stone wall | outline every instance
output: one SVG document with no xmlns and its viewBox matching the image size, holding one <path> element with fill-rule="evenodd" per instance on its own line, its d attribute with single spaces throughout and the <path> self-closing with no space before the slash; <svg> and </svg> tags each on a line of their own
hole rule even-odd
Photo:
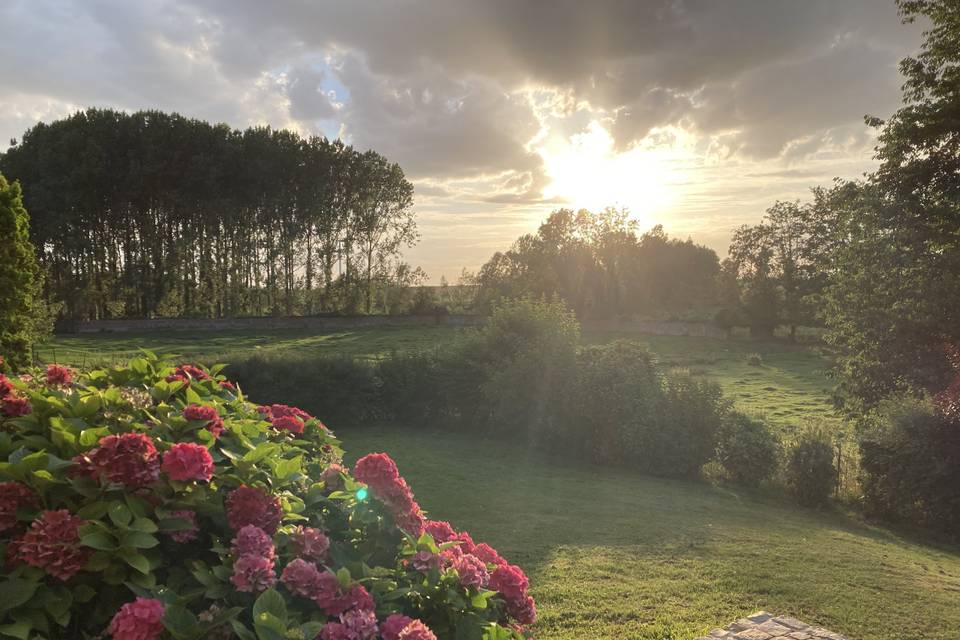
<svg viewBox="0 0 960 640">
<path fill-rule="evenodd" d="M 373 315 L 369 316 L 318 316 L 207 318 L 139 318 L 100 320 L 80 323 L 76 330 L 80 333 L 123 332 L 257 330 L 296 329 L 312 330 L 317 332 L 379 327 L 423 327 L 446 326 L 462 327 L 483 325 L 485 317 L 470 315 L 411 315 L 397 316 Z"/>
<path fill-rule="evenodd" d="M 645 335 L 706 337 L 726 340 L 729 336 L 727 330 L 715 324 L 706 322 L 651 322 L 627 320 L 611 320 L 607 321 L 587 321 L 583 323 L 584 330 L 613 331 Z"/>
</svg>

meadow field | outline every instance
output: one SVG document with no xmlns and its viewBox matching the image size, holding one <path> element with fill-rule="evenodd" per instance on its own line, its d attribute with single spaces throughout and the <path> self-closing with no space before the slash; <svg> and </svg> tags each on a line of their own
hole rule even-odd
<svg viewBox="0 0 960 640">
<path fill-rule="evenodd" d="M 659 336 L 643 336 L 627 333 L 586 331 L 583 336 L 584 343 L 596 343 L 619 339 L 634 340 L 646 345 L 665 367 L 681 367 L 718 383 L 741 410 L 760 415 L 789 433 L 799 422 L 820 421 L 836 424 L 837 419 L 829 399 L 830 381 L 826 375 L 830 361 L 814 346 L 790 344 L 784 341 L 719 340 L 710 338 Z M 173 331 L 145 333 L 114 333 L 59 335 L 34 349 L 36 357 L 45 362 L 56 362 L 78 366 L 122 361 L 139 354 L 139 347 L 180 359 L 213 358 L 221 354 L 251 351 L 293 352 L 370 359 L 398 353 L 428 349 L 442 349 L 466 329 L 439 327 L 435 328 L 379 328 L 321 333 L 299 330 L 197 332 Z M 762 362 L 752 366 L 748 361 L 751 354 L 758 354 Z"/>
<path fill-rule="evenodd" d="M 386 427 L 349 429 L 341 430 L 350 461 L 372 450 L 390 453 L 413 488 L 423 508 L 495 546 L 529 573 L 540 615 L 535 631 L 540 640 L 581 639 L 688 640 L 760 609 L 800 618 L 859 640 L 956 640 L 960 622 L 960 554 L 917 545 L 839 514 L 802 509 L 790 502 L 700 483 L 658 479 L 620 471 L 570 465 L 541 457 L 525 449 L 476 437 Z"/>
</svg>

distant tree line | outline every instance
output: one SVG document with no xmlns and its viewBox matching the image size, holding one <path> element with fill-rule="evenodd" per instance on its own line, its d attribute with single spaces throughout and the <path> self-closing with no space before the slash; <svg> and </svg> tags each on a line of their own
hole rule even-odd
<svg viewBox="0 0 960 640">
<path fill-rule="evenodd" d="M 22 184 L 25 203 L 32 218 L 31 232 L 46 278 L 47 296 L 64 302 L 63 313 L 72 320 L 122 316 L 220 316 L 375 311 L 390 303 L 390 286 L 420 283 L 423 274 L 400 261 L 399 250 L 415 242 L 417 235 L 412 206 L 413 189 L 399 166 L 373 151 L 360 152 L 339 141 L 264 127 L 241 130 L 156 111 L 126 112 L 91 109 L 49 124 L 40 123 L 0 157 L 0 172 Z"/>
<path fill-rule="evenodd" d="M 640 235 L 637 222 L 624 210 L 608 209 L 598 213 L 561 209 L 552 213 L 535 234 L 521 236 L 508 251 L 496 253 L 480 270 L 474 281 L 478 288 L 477 305 L 487 310 L 499 300 L 524 296 L 560 297 L 582 318 L 609 318 L 621 316 L 679 317 L 713 312 L 717 303 L 717 282 L 719 259 L 713 250 L 693 243 L 668 237 L 660 225 Z"/>
</svg>

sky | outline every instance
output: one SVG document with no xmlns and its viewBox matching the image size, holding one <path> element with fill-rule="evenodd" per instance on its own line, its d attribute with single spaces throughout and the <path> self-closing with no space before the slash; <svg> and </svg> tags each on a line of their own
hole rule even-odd
<svg viewBox="0 0 960 640">
<path fill-rule="evenodd" d="M 342 138 L 359 149 L 372 148 L 400 164 L 413 184 L 421 241 L 404 255 L 437 282 L 442 275 L 454 283 L 464 268 L 472 271 L 523 233 L 532 232 L 554 208 L 626 207 L 644 229 L 661 223 L 669 234 L 708 245 L 723 256 L 734 228 L 757 222 L 774 200 L 804 198 L 811 187 L 839 177 L 855 178 L 872 168 L 875 133 L 864 124 L 863 115 L 889 116 L 900 104 L 899 60 L 919 49 L 922 27 L 901 24 L 892 0 L 0 0 L 0 149 L 38 121 L 50 121 L 90 106 L 165 110 L 243 128 L 257 123 Z"/>
</svg>

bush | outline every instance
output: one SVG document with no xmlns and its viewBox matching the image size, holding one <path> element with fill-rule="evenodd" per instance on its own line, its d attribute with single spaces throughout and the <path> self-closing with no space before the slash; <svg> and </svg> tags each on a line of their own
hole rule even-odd
<svg viewBox="0 0 960 640">
<path fill-rule="evenodd" d="M 635 458 L 634 452 L 642 450 L 647 440 L 659 427 L 656 409 L 662 395 L 663 380 L 650 352 L 643 346 L 635 342 L 617 341 L 609 344 L 584 347 L 578 357 L 576 390 L 568 400 L 569 412 L 557 442 L 571 452 L 590 452 L 593 462 L 604 464 L 623 464 Z"/>
<path fill-rule="evenodd" d="M 219 362 L 231 362 L 226 372 L 244 388 L 253 390 L 251 396 L 255 401 L 284 403 L 303 407 L 340 424 L 349 425 L 375 420 L 381 417 L 382 407 L 379 400 L 379 384 L 375 363 L 347 357 L 319 356 L 288 351 L 226 354 L 217 358 Z"/>
<path fill-rule="evenodd" d="M 637 453 L 641 468 L 658 475 L 681 476 L 693 476 L 699 473 L 702 466 L 714 456 L 717 436 L 723 419 L 730 407 L 717 384 L 691 376 L 689 371 L 680 369 L 668 372 L 664 379 L 663 397 L 658 408 L 658 428 L 650 434 L 643 446 Z"/>
<path fill-rule="evenodd" d="M 576 357 L 580 336 L 579 323 L 560 300 L 550 301 L 523 298 L 497 304 L 486 327 L 471 335 L 451 353 L 448 368 L 462 368 L 463 374 L 453 376 L 455 383 L 450 388 L 449 400 L 453 406 L 459 406 L 458 414 L 471 416 L 490 430 L 525 436 L 533 443 L 544 443 L 557 432 L 559 421 L 564 419 L 566 402 L 575 380 Z"/>
<path fill-rule="evenodd" d="M 759 367 L 763 365 L 763 360 L 761 354 L 757 353 L 752 353 L 747 356 L 747 365 L 752 366 Z"/>
<path fill-rule="evenodd" d="M 802 431 L 789 450 L 786 462 L 786 473 L 788 485 L 800 504 L 804 506 L 817 507 L 825 505 L 836 485 L 836 469 L 834 465 L 834 450 L 829 435 L 823 429 L 809 428 Z"/>
<path fill-rule="evenodd" d="M 739 412 L 731 411 L 724 419 L 719 435 L 717 447 L 717 461 L 722 465 L 730 479 L 739 484 L 747 486 L 756 486 L 773 475 L 779 465 L 780 445 L 779 439 L 764 422 L 752 418 Z"/>
<path fill-rule="evenodd" d="M 519 625 L 532 623 L 536 611 L 522 571 L 443 522 L 427 522 L 392 460 L 383 453 L 361 457 L 351 473 L 342 467 L 339 441 L 319 420 L 289 405 L 255 406 L 214 370 L 185 365 L 174 368 L 149 355 L 122 367 L 79 375 L 57 366 L 12 380 L 0 376 L 0 539 L 5 565 L 0 573 L 0 634 L 20 638 L 90 638 L 110 635 L 116 640 L 188 639 L 237 637 L 243 640 L 291 638 L 477 639 L 494 640 L 525 637 Z"/>
<path fill-rule="evenodd" d="M 910 522 L 945 533 L 955 538 L 960 537 L 960 426 L 944 417 L 929 401 L 912 398 L 894 398 L 884 402 L 859 425 L 857 435 L 861 461 L 861 480 L 865 505 L 869 512 L 896 522 Z"/>
</svg>

